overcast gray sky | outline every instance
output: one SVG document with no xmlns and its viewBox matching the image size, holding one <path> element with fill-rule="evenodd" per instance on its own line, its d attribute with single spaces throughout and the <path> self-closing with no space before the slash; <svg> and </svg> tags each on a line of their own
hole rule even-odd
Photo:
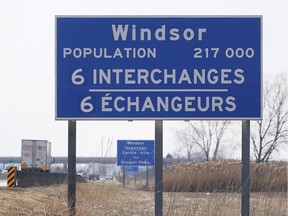
<svg viewBox="0 0 288 216">
<path fill-rule="evenodd" d="M 1 95 L 0 113 L 1 117 L 0 144 L 0 156 L 21 156 L 21 139 L 46 139 L 52 142 L 52 156 L 67 156 L 67 121 L 55 121 L 55 15 L 263 15 L 263 28 L 264 43 L 263 70 L 264 76 L 283 72 L 287 73 L 287 0 L 205 0 L 197 1 L 147 0 L 143 1 L 125 0 L 120 1 L 114 0 L 97 1 L 93 0 L 80 1 L 72 0 L 13 0 L 9 1 L 1 1 L 0 12 L 0 51 L 1 83 L 0 87 Z M 77 156 L 95 156 L 101 153 L 99 145 L 102 138 L 125 139 L 154 139 L 154 121 L 138 121 L 134 122 L 120 121 L 82 121 L 78 123 L 77 140 Z M 182 121 L 164 122 L 164 154 L 175 151 L 175 141 L 171 132 L 171 128 L 182 126 Z M 114 144 L 111 151 L 113 156 L 116 148 Z"/>
</svg>

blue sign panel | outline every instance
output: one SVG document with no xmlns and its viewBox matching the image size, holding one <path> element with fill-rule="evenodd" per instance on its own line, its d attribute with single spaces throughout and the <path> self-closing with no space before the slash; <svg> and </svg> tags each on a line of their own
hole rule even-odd
<svg viewBox="0 0 288 216">
<path fill-rule="evenodd" d="M 153 166 L 154 164 L 154 141 L 152 140 L 118 140 L 117 143 L 117 165 L 120 166 Z"/>
<path fill-rule="evenodd" d="M 127 172 L 136 173 L 140 171 L 138 166 L 129 166 L 125 168 L 126 173 Z"/>
<path fill-rule="evenodd" d="M 56 17 L 56 119 L 261 119 L 262 114 L 261 105 L 262 68 L 261 64 L 262 54 L 262 16 L 217 17 L 67 17 Z"/>
</svg>

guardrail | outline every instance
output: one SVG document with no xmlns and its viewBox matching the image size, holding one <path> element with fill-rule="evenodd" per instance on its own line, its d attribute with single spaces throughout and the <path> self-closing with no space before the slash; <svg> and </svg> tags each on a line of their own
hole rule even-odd
<svg viewBox="0 0 288 216">
<path fill-rule="evenodd" d="M 59 173 L 39 172 L 31 172 L 21 171 L 17 171 L 17 187 L 22 187 L 41 186 L 47 186 L 57 184 L 62 184 L 67 183 L 67 174 Z M 79 182 L 85 182 L 85 181 L 81 176 L 77 176 L 76 181 Z"/>
</svg>

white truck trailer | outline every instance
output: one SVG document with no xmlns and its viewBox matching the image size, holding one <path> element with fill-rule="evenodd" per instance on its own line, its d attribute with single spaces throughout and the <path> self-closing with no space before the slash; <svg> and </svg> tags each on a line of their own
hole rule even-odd
<svg viewBox="0 0 288 216">
<path fill-rule="evenodd" d="M 22 142 L 21 155 L 22 161 L 21 166 L 21 170 L 26 171 L 40 171 L 49 172 L 50 170 L 50 165 L 52 164 L 51 149 L 51 142 L 50 142 L 46 140 L 33 140 L 23 139 Z"/>
</svg>

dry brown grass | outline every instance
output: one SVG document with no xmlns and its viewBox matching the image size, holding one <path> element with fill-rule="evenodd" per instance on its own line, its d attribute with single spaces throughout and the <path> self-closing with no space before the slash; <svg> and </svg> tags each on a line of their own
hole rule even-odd
<svg viewBox="0 0 288 216">
<path fill-rule="evenodd" d="M 100 182 L 82 183 L 77 184 L 76 199 L 76 203 L 77 215 L 85 216 L 130 215 L 152 215 L 153 208 L 151 208 L 153 201 L 153 197 L 151 192 L 144 192 L 123 188 L 118 183 L 114 182 L 98 181 Z M 59 216 L 68 215 L 67 196 L 67 185 L 59 185 L 55 186 L 46 187 L 18 188 L 11 189 L 7 188 L 0 188 L 0 201 L 2 205 L 0 207 L 0 215 L 19 216 L 17 215 L 33 216 L 31 215 Z"/>
<path fill-rule="evenodd" d="M 208 163 L 198 164 L 184 164 L 171 166 L 165 169 L 165 179 L 164 184 L 166 188 L 169 181 L 173 185 L 168 187 L 180 191 L 185 191 L 184 187 L 198 191 L 198 192 L 164 192 L 164 216 L 239 216 L 241 211 L 241 192 L 230 192 L 238 187 L 237 184 L 241 166 L 238 161 L 226 161 L 212 164 Z M 97 182 L 81 183 L 77 184 L 76 201 L 77 216 L 150 216 L 154 215 L 154 191 L 144 191 L 128 188 L 123 188 L 120 183 L 109 181 L 99 181 Z M 0 216 L 68 216 L 67 195 L 67 185 L 57 185 L 59 186 L 23 188 L 16 188 L 12 189 L 0 187 Z M 283 164 L 265 164 L 263 165 L 253 165 L 251 171 L 256 173 L 252 180 L 254 187 L 258 190 L 261 185 L 270 189 L 260 189 L 264 192 L 251 193 L 250 211 L 252 216 L 287 216 L 287 170 L 285 164 L 283 169 Z M 283 179 L 282 175 L 286 175 L 286 183 Z M 199 192 L 204 189 L 211 192 Z M 264 178 L 256 183 L 257 178 Z M 227 169 L 227 164 L 229 164 L 230 169 Z M 168 171 L 172 175 L 167 175 Z M 234 177 L 237 172 L 238 177 Z M 226 183 L 222 182 L 225 179 Z"/>
<path fill-rule="evenodd" d="M 216 161 L 206 162 L 186 163 L 174 164 L 169 166 L 164 169 L 164 191 L 201 192 L 237 192 L 241 191 L 241 161 L 235 160 L 225 160 L 227 161 L 222 161 L 214 162 Z M 278 163 L 271 163 L 259 164 L 251 163 L 250 177 L 251 183 L 251 192 L 287 192 L 287 164 L 282 162 Z"/>
<path fill-rule="evenodd" d="M 150 191 L 141 191 L 123 188 L 116 182 L 104 182 L 99 182 L 83 183 L 77 184 L 77 215 L 82 216 L 117 216 L 150 216 L 154 215 L 154 193 Z M 64 216 L 68 215 L 67 208 L 67 185 L 58 185 L 59 186 L 25 188 L 27 189 L 16 188 L 14 189 L 0 188 L 0 215 L 20 216 Z M 164 216 L 229 216 L 240 215 L 241 194 L 237 193 L 199 193 L 179 192 L 175 193 L 167 191 L 164 195 Z M 286 193 L 251 193 L 251 216 L 287 216 L 287 197 Z"/>
</svg>

